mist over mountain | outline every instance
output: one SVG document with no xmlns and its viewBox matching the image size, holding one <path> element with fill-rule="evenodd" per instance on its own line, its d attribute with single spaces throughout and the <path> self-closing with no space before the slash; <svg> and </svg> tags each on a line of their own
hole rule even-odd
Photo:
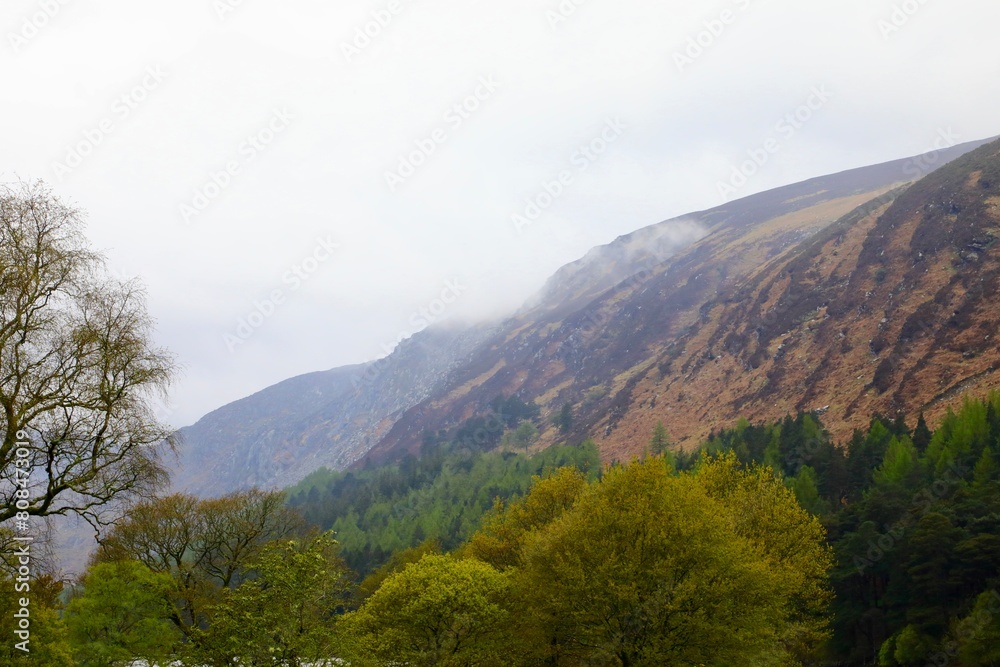
<svg viewBox="0 0 1000 667">
<path fill-rule="evenodd" d="M 834 224 L 852 225 L 886 206 L 905 189 L 919 164 L 925 174 L 983 144 L 977 141 L 929 155 L 853 170 L 773 190 L 680 218 L 685 225 L 695 220 L 709 233 L 674 257 L 650 266 L 634 265 L 632 275 L 577 307 L 560 311 L 558 302 L 518 315 L 455 376 L 451 392 L 409 410 L 372 452 L 376 458 L 391 457 L 400 450 L 415 452 L 423 432 L 449 428 L 485 410 L 494 396 L 514 394 L 537 402 L 549 417 L 569 402 L 576 416 L 571 438 L 594 437 L 607 458 L 637 454 L 657 421 L 664 421 L 680 441 L 693 441 L 741 416 L 756 420 L 795 410 L 799 402 L 779 396 L 769 403 L 766 391 L 761 393 L 763 405 L 751 407 L 748 392 L 726 397 L 727 378 L 705 386 L 692 385 L 694 362 L 671 367 L 666 362 L 680 351 L 714 361 L 722 351 L 713 337 L 709 345 L 691 337 L 719 300 L 741 288 L 760 271 L 810 243 Z M 564 438 L 549 418 L 539 438 L 544 445 Z M 731 353 L 740 352 L 739 367 L 753 378 L 754 365 L 744 360 L 741 343 L 735 343 Z M 602 256 L 618 257 L 620 241 L 600 249 Z M 659 396 L 663 384 L 668 382 L 674 394 L 667 401 Z M 600 281 L 605 273 L 593 262 L 589 274 Z M 549 283 L 550 294 L 563 294 L 558 283 Z M 802 388 L 796 388 L 795 399 L 802 399 Z M 789 321 L 776 326 L 792 327 L 798 323 Z M 566 271 L 574 282 L 580 278 Z"/>
<path fill-rule="evenodd" d="M 850 344 L 834 331 L 831 312 L 842 314 L 850 308 L 834 304 L 835 283 L 866 291 L 897 277 L 892 265 L 862 284 L 853 253 L 876 242 L 867 239 L 879 215 L 905 207 L 922 191 L 907 184 L 984 145 L 977 141 L 923 155 L 812 179 L 648 226 L 595 249 L 555 273 L 533 299 L 509 317 L 491 324 L 432 326 L 412 336 L 379 361 L 298 376 L 215 411 L 180 432 L 183 442 L 172 486 L 205 495 L 254 486 L 273 488 L 294 483 L 318 467 L 345 468 L 369 455 L 380 461 L 418 450 L 424 433 L 449 429 L 486 412 L 497 395 L 515 395 L 542 407 L 539 447 L 565 439 L 595 438 L 606 458 L 627 456 L 645 441 L 655 422 L 663 420 L 681 443 L 693 441 L 741 416 L 767 420 L 797 409 L 827 409 L 836 432 L 849 428 L 851 414 L 860 409 L 938 410 L 943 396 L 909 396 L 902 387 L 909 382 L 897 349 L 888 363 L 874 354 L 838 371 L 858 375 L 862 393 L 846 405 L 827 396 L 821 386 L 843 386 L 843 379 L 830 371 L 841 348 L 869 349 L 864 336 L 878 337 L 857 322 L 849 323 Z M 565 435 L 551 423 L 553 415 L 567 403 L 575 413 L 572 433 Z M 802 370 L 784 370 L 797 357 L 803 335 L 816 339 Z M 787 283 L 787 276 L 814 276 L 819 271 L 831 284 Z M 877 396 L 892 395 L 892 402 L 864 399 L 879 367 Z M 813 264 L 829 256 L 842 256 L 837 274 Z M 792 291 L 768 296 L 760 293 L 763 284 Z M 921 293 L 911 274 L 908 291 Z"/>
</svg>

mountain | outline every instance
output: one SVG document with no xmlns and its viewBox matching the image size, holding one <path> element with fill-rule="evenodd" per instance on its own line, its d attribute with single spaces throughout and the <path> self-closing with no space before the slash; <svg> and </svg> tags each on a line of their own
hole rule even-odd
<svg viewBox="0 0 1000 667">
<path fill-rule="evenodd" d="M 717 294 L 699 306 L 699 317 L 661 349 L 650 348 L 649 367 L 631 376 L 615 396 L 608 416 L 596 425 L 605 429 L 604 451 L 630 452 L 661 418 L 680 438 L 702 438 L 708 430 L 746 415 L 758 420 L 774 420 L 791 411 L 824 411 L 824 422 L 836 437 L 846 438 L 857 424 L 857 416 L 925 413 L 936 421 L 962 393 L 985 393 L 997 385 L 1000 354 L 994 338 L 1000 318 L 1000 257 L 995 246 L 1000 227 L 1000 142 L 990 143 L 934 172 L 911 186 L 870 201 L 812 236 L 744 272 L 738 280 L 714 280 Z M 668 271 L 643 294 L 636 294 L 622 305 L 622 310 L 650 309 L 678 277 Z"/>
<path fill-rule="evenodd" d="M 654 226 L 702 225 L 705 236 L 670 259 L 632 265 L 633 273 L 592 298 L 580 298 L 581 271 L 561 271 L 545 289 L 549 295 L 574 295 L 568 308 L 546 299 L 511 319 L 458 371 L 443 392 L 406 412 L 369 455 L 377 461 L 416 451 L 424 431 L 435 432 L 489 411 L 489 401 L 499 394 L 514 394 L 542 405 L 543 419 L 570 403 L 575 415 L 573 431 L 565 437 L 546 419 L 538 447 L 567 438 L 595 437 L 605 459 L 624 458 L 642 452 L 656 423 L 663 420 L 675 442 L 692 444 L 741 417 L 769 421 L 798 410 L 820 410 L 834 435 L 842 438 L 857 425 L 852 417 L 877 411 L 940 414 L 957 391 L 989 387 L 995 382 L 991 336 L 989 250 L 993 243 L 991 193 L 997 145 L 978 141 L 932 155 L 849 171 L 780 188 Z M 614 265 L 630 238 L 624 237 L 592 254 L 585 269 L 595 284 L 606 275 L 604 256 Z M 916 167 L 934 164 L 925 177 L 911 185 Z"/>
<path fill-rule="evenodd" d="M 173 489 L 208 496 L 250 487 L 277 488 L 291 485 L 319 467 L 344 468 L 363 456 L 380 438 L 404 410 L 431 396 L 447 377 L 494 329 L 489 325 L 461 328 L 434 327 L 423 331 L 400 343 L 391 355 L 378 361 L 303 375 L 282 382 L 211 412 L 193 425 L 179 430 L 180 443 L 178 456 L 172 463 L 171 481 Z"/>
<path fill-rule="evenodd" d="M 975 289 L 974 280 L 986 266 L 991 240 L 982 213 L 994 181 L 965 190 L 958 186 L 973 179 L 970 165 L 991 162 L 983 141 L 809 180 L 645 227 L 600 247 L 556 272 L 535 298 L 506 320 L 484 326 L 428 329 L 403 342 L 385 360 L 292 378 L 213 412 L 180 432 L 183 442 L 174 473 L 174 488 L 210 495 L 255 485 L 269 488 L 290 485 L 320 466 L 340 468 L 418 451 L 425 433 L 451 429 L 470 417 L 487 415 L 494 397 L 514 394 L 543 408 L 538 446 L 594 436 L 607 460 L 640 452 L 657 421 L 663 420 L 676 443 L 692 442 L 742 416 L 755 420 L 774 419 L 797 409 L 824 409 L 828 425 L 839 435 L 855 425 L 851 417 L 874 410 L 940 413 L 953 390 L 983 386 L 993 377 L 987 357 L 969 336 L 986 322 L 977 315 L 959 316 L 951 330 L 937 328 L 936 321 L 962 309 L 960 291 L 986 298 L 986 283 Z M 558 432 L 550 419 L 566 402 L 573 407 L 574 424 L 568 436 Z M 960 265 L 949 265 L 950 233 L 961 236 Z M 914 260 L 906 233 L 919 227 L 921 260 Z M 965 340 L 959 361 L 944 350 Z M 952 292 L 940 291 L 957 274 Z"/>
</svg>

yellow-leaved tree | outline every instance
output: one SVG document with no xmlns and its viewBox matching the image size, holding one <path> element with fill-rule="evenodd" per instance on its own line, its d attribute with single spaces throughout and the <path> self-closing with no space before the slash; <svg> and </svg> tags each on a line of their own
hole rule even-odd
<svg viewBox="0 0 1000 667">
<path fill-rule="evenodd" d="M 742 468 L 733 455 L 704 459 L 694 472 L 678 474 L 662 456 L 609 469 L 601 480 L 589 484 L 572 471 L 561 471 L 537 482 L 526 498 L 495 510 L 461 553 L 511 574 L 518 613 L 511 618 L 517 640 L 510 653 L 556 664 L 659 665 L 797 665 L 816 653 L 826 640 L 826 607 L 831 597 L 826 577 L 832 561 L 821 524 L 797 504 L 794 494 L 767 467 Z"/>
</svg>

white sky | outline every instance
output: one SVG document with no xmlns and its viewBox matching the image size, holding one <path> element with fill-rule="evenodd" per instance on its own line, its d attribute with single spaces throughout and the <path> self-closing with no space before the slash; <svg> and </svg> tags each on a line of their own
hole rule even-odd
<svg viewBox="0 0 1000 667">
<path fill-rule="evenodd" d="M 411 333 L 451 280 L 461 293 L 443 317 L 478 318 L 506 313 L 535 291 L 555 269 L 597 245 L 650 223 L 723 203 L 717 185 L 772 136 L 781 147 L 739 191 L 738 197 L 822 174 L 924 152 L 948 129 L 964 141 L 1000 134 L 1000 62 L 995 47 L 1000 4 L 992 0 L 673 0 L 379 0 L 324 2 L 316 0 L 4 0 L 0 15 L 0 96 L 4 125 L 0 181 L 41 178 L 88 212 L 88 235 L 121 275 L 139 275 L 146 284 L 160 342 L 174 350 L 185 369 L 173 392 L 171 423 L 189 424 L 208 411 L 293 375 L 382 357 L 401 335 Z M 511 219 L 565 170 L 569 184 L 520 234 Z M 283 300 L 242 345 L 227 346 L 225 337 L 276 289 Z M 385 175 L 421 142 L 436 148 L 411 175 L 390 189 Z M 831 94 L 794 133 L 776 129 L 777 122 L 806 102 L 815 87 Z M 386 25 L 348 58 L 344 46 L 380 11 Z M 720 17 L 701 55 L 679 67 L 676 55 Z M 182 211 L 206 185 L 212 201 L 186 222 Z M 615 140 L 591 160 L 576 151 L 602 135 Z M 236 166 L 227 187 L 216 192 L 210 176 Z M 478 92 L 464 117 L 448 110 Z M 87 156 L 69 159 L 74 146 Z"/>
</svg>

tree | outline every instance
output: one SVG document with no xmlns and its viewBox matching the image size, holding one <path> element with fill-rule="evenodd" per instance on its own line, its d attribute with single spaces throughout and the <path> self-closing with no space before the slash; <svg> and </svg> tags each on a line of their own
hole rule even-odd
<svg viewBox="0 0 1000 667">
<path fill-rule="evenodd" d="M 175 369 L 172 356 L 152 343 L 153 321 L 147 313 L 143 290 L 136 281 L 122 282 L 108 276 L 102 256 L 90 249 L 81 231 L 81 212 L 61 202 L 43 185 L 0 186 L 0 420 L 1 522 L 15 516 L 19 511 L 36 516 L 77 513 L 93 523 L 101 522 L 102 509 L 115 498 L 148 494 L 166 479 L 159 454 L 171 444 L 171 430 L 156 419 L 150 401 L 167 389 Z"/>
<path fill-rule="evenodd" d="M 995 589 L 981 594 L 976 599 L 975 604 L 969 615 L 960 621 L 954 631 L 958 647 L 958 654 L 962 665 L 977 666 L 988 666 L 1000 664 L 1000 594 Z"/>
<path fill-rule="evenodd" d="M 920 517 L 907 542 L 907 557 L 904 564 L 907 581 L 906 586 L 907 591 L 915 602 L 907 611 L 907 619 L 922 631 L 929 630 L 940 632 L 946 629 L 949 613 L 946 603 L 959 589 L 956 571 L 957 558 L 956 547 L 963 539 L 963 530 L 955 526 L 947 516 L 939 512 L 930 512 Z M 927 606 L 923 601 L 940 601 L 933 606 Z"/>
<path fill-rule="evenodd" d="M 567 434 L 571 429 L 574 422 L 573 407 L 571 403 L 567 402 L 562 405 L 562 406 L 559 412 L 555 418 L 554 423 L 562 434 Z"/>
<path fill-rule="evenodd" d="M 890 486 L 899 486 L 904 485 L 912 474 L 919 454 L 909 438 L 904 436 L 902 437 L 893 437 L 889 444 L 881 465 L 873 473 L 874 480 L 877 485 Z"/>
<path fill-rule="evenodd" d="M 733 454 L 703 459 L 694 475 L 711 497 L 727 509 L 734 521 L 735 534 L 753 544 L 777 582 L 769 593 L 783 604 L 781 620 L 772 627 L 781 644 L 783 652 L 794 662 L 803 662 L 810 658 L 828 637 L 828 608 L 833 596 L 829 584 L 829 574 L 834 562 L 832 550 L 826 543 L 826 531 L 817 517 L 811 515 L 799 504 L 793 491 L 787 487 L 771 468 L 753 465 L 744 469 Z"/>
<path fill-rule="evenodd" d="M 506 504 L 499 500 L 491 512 L 484 518 L 481 528 L 470 539 L 463 551 L 463 555 L 481 560 L 502 571 L 523 565 L 523 550 L 527 540 L 534 532 L 547 526 L 565 513 L 578 499 L 587 485 L 585 476 L 574 468 L 562 467 L 545 478 L 535 477 L 529 494 L 525 498 Z"/>
<path fill-rule="evenodd" d="M 169 574 L 176 583 L 172 618 L 177 626 L 191 638 L 193 629 L 205 621 L 206 608 L 218 599 L 222 589 L 236 585 L 267 542 L 296 534 L 304 528 L 300 516 L 285 505 L 284 493 L 249 490 L 210 500 L 200 500 L 192 496 L 176 494 L 137 505 L 101 542 L 95 557 L 95 562 L 139 561 L 154 572 Z"/>
<path fill-rule="evenodd" d="M 569 511 L 536 535 L 526 546 L 523 591 L 532 606 L 543 611 L 561 653 L 573 651 L 580 662 L 629 666 L 653 664 L 781 664 L 786 655 L 782 639 L 788 627 L 789 587 L 779 580 L 784 572 L 772 566 L 776 562 L 754 538 L 733 531 L 737 518 L 732 505 L 713 499 L 699 478 L 688 474 L 675 477 L 662 459 L 657 458 L 610 469 L 599 483 L 592 484 Z"/>
<path fill-rule="evenodd" d="M 923 413 L 920 413 L 917 425 L 914 431 L 912 439 L 915 446 L 918 452 L 923 453 L 931 441 L 933 434 L 928 427 Z"/>
<path fill-rule="evenodd" d="M 140 658 L 152 663 L 169 659 L 178 647 L 181 635 L 170 619 L 171 607 L 168 596 L 174 585 L 173 581 L 167 574 L 155 573 L 137 561 L 125 561 L 114 563 L 101 563 L 92 567 L 82 581 L 83 593 L 73 598 L 65 610 L 65 620 L 81 667 L 125 667 Z"/>
<path fill-rule="evenodd" d="M 667 431 L 662 421 L 658 421 L 654 430 L 650 443 L 650 449 L 652 453 L 657 456 L 663 455 L 668 451 L 670 443 Z"/>
<path fill-rule="evenodd" d="M 427 554 L 441 554 L 441 544 L 436 540 L 428 540 L 418 545 L 396 553 L 385 563 L 363 579 L 355 591 L 354 598 L 357 603 L 361 603 L 377 591 L 380 586 L 388 577 L 404 568 L 408 564 L 418 562 Z"/>
<path fill-rule="evenodd" d="M 306 539 L 281 539 L 267 544 L 251 564 L 252 576 L 234 589 L 225 589 L 221 598 L 209 611 L 210 622 L 206 630 L 197 632 L 200 636 L 193 654 L 197 664 L 296 667 L 307 664 L 315 667 L 337 664 L 334 628 L 335 614 L 344 603 L 350 586 L 349 571 L 337 555 L 337 543 L 329 532 Z"/>
<path fill-rule="evenodd" d="M 75 663 L 65 625 L 59 615 L 59 597 L 63 589 L 63 583 L 46 574 L 35 576 L 28 582 L 19 582 L 5 574 L 0 576 L 0 635 L 5 639 L 0 645 L 0 664 L 21 667 L 74 667 Z M 28 628 L 20 627 L 24 612 L 26 608 Z M 29 602 L 25 608 L 20 604 L 25 600 Z M 19 630 L 26 634 L 18 635 Z"/>
<path fill-rule="evenodd" d="M 807 511 L 815 515 L 823 515 L 828 511 L 829 507 L 819 494 L 816 472 L 811 466 L 802 466 L 796 476 L 790 480 L 790 486 L 800 506 Z"/>
<path fill-rule="evenodd" d="M 523 421 L 518 427 L 513 434 L 513 443 L 527 451 L 537 438 L 538 434 L 537 428 L 529 421 Z"/>
<path fill-rule="evenodd" d="M 352 664 L 364 664 L 365 655 L 373 656 L 383 664 L 405 664 L 417 667 L 457 667 L 471 665 L 479 667 L 502 667 L 517 663 L 515 656 L 518 644 L 510 634 L 512 612 L 509 608 L 512 589 L 510 577 L 477 560 L 461 560 L 441 555 L 427 555 L 388 578 L 357 612 L 347 615 L 343 621 L 343 634 L 356 638 L 358 658 L 351 660 Z"/>
</svg>

